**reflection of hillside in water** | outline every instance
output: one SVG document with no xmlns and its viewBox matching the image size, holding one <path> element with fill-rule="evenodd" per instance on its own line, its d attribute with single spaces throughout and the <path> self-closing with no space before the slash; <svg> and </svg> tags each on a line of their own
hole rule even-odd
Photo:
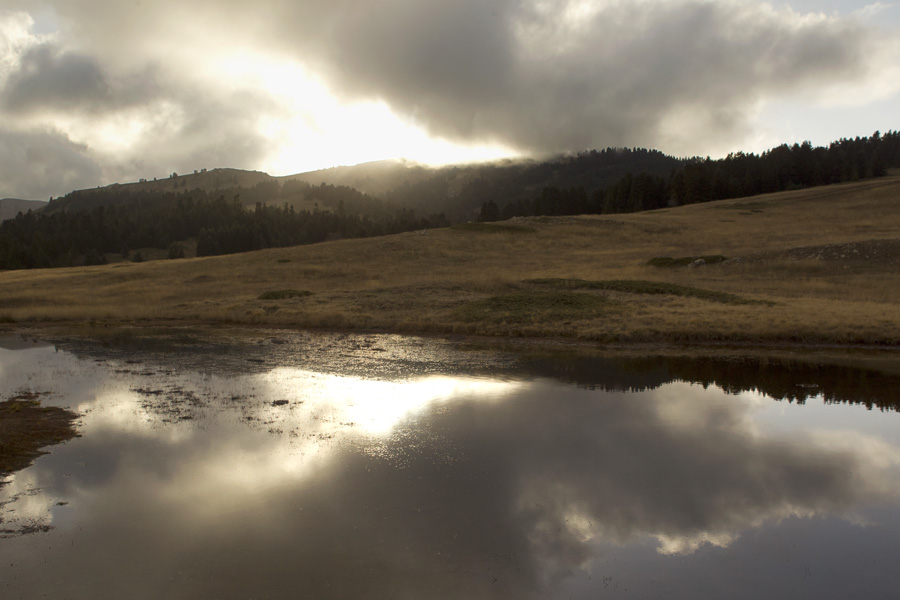
<svg viewBox="0 0 900 600">
<path fill-rule="evenodd" d="M 651 390 L 670 382 L 677 381 L 719 387 L 727 393 L 758 392 L 774 399 L 804 404 L 807 400 L 820 397 L 827 403 L 860 404 L 872 409 L 900 411 L 900 376 L 871 369 L 798 360 L 745 357 L 714 358 L 708 357 L 659 357 L 637 358 L 589 356 L 573 355 L 561 360 L 560 356 L 530 357 L 526 362 L 531 373 L 573 384 L 586 389 L 619 392 L 635 392 Z"/>
</svg>

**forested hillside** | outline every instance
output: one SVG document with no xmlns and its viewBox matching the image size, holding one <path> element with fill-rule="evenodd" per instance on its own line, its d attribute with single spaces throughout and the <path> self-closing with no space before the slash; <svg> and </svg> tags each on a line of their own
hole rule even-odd
<svg viewBox="0 0 900 600">
<path fill-rule="evenodd" d="M 140 253 L 131 254 L 136 248 L 168 248 L 170 259 L 185 256 L 181 241 L 196 237 L 198 256 L 234 253 L 267 248 L 306 244 L 344 237 L 365 237 L 447 225 L 447 220 L 440 215 L 419 219 L 406 210 L 384 211 L 373 217 L 345 211 L 341 198 L 345 196 L 352 202 L 359 192 L 322 187 L 321 194 L 338 204 L 336 210 L 297 211 L 291 206 L 272 206 L 259 203 L 252 209 L 246 209 L 237 195 L 228 200 L 223 196 L 214 197 L 201 190 L 175 193 L 136 192 L 114 204 L 101 205 L 89 210 L 68 211 L 51 209 L 37 213 L 29 212 L 0 225 L 0 268 L 11 269 L 103 264 L 110 254 L 141 261 Z"/>
<path fill-rule="evenodd" d="M 721 160 L 701 159 L 697 158 L 684 161 L 667 175 L 637 170 L 631 171 L 611 185 L 598 187 L 559 185 L 543 187 L 537 197 L 517 199 L 501 198 L 484 201 L 480 216 L 482 220 L 506 219 L 516 216 L 633 212 L 710 201 L 852 181 L 885 175 L 888 169 L 900 167 L 900 132 L 888 132 L 882 136 L 878 131 L 871 137 L 838 140 L 827 147 L 813 147 L 810 143 L 783 145 L 761 154 L 734 153 Z"/>
<path fill-rule="evenodd" d="M 877 177 L 900 165 L 900 132 L 890 132 L 869 137 L 840 140 L 822 148 L 808 144 L 783 145 L 761 154 L 735 153 L 721 160 L 673 158 L 655 150 L 607 148 L 543 161 L 510 161 L 499 164 L 412 170 L 416 175 L 406 181 L 395 163 L 389 176 L 379 180 L 379 185 L 395 184 L 381 198 L 344 185 L 312 184 L 299 178 L 273 178 L 263 173 L 220 170 L 157 181 L 76 191 L 50 202 L 44 210 L 25 213 L 0 224 L 0 269 L 38 268 L 104 263 L 112 256 L 142 258 L 134 250 L 144 248 L 168 249 L 170 258 L 185 256 L 179 242 L 195 239 L 197 256 L 231 253 L 319 242 L 330 239 L 373 236 L 446 225 L 477 218 L 489 221 L 521 216 L 632 212 Z M 353 179 L 353 169 L 348 167 L 340 177 Z M 373 177 L 375 166 L 368 164 L 366 177 Z"/>
</svg>

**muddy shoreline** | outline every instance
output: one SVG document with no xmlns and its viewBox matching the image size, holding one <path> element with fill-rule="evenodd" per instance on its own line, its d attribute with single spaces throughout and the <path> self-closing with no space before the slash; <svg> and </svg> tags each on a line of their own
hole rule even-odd
<svg viewBox="0 0 900 600">
<path fill-rule="evenodd" d="M 766 360 L 824 364 L 837 367 L 867 367 L 892 375 L 900 375 L 900 347 L 871 345 L 788 343 L 769 344 L 704 342 L 686 344 L 664 341 L 604 344 L 568 338 L 517 338 L 431 334 L 417 335 L 379 331 L 341 330 L 325 331 L 267 327 L 217 326 L 207 323 L 188 326 L 171 322 L 161 325 L 97 326 L 42 325 L 0 327 L 0 339 L 9 347 L 25 347 L 46 343 L 100 360 L 121 359 L 133 364 L 170 362 L 172 368 L 191 368 L 191 353 L 204 354 L 214 348 L 219 357 L 217 368 L 224 372 L 257 372 L 288 365 L 324 372 L 378 379 L 422 376 L 441 372 L 516 376 L 523 362 L 544 359 L 594 359 L 683 358 L 725 360 Z M 40 393 L 23 389 L 14 397 L 0 400 L 0 478 L 29 466 L 48 447 L 78 436 L 75 425 L 78 415 L 61 408 L 40 406 Z"/>
<path fill-rule="evenodd" d="M 23 392 L 13 397 L 0 402 L 0 488 L 6 483 L 6 476 L 27 467 L 36 459 L 47 452 L 45 448 L 65 442 L 78 436 L 76 425 L 78 414 L 62 408 L 41 405 L 40 398 L 42 394 L 35 392 Z"/>
<path fill-rule="evenodd" d="M 546 350 L 579 351 L 626 356 L 667 355 L 693 356 L 722 355 L 761 356 L 811 354 L 834 356 L 864 356 L 869 359 L 877 358 L 900 366 L 900 347 L 894 344 L 817 342 L 776 340 L 768 341 L 673 340 L 667 339 L 603 342 L 558 336 L 520 337 L 397 331 L 378 329 L 312 329 L 266 325 L 258 326 L 201 322 L 164 321 L 145 324 L 77 324 L 43 323 L 0 325 L 0 335 L 25 339 L 44 340 L 51 343 L 91 342 L 109 346 L 157 340 L 187 339 L 200 344 L 216 342 L 242 343 L 295 335 L 349 337 L 388 336 L 440 340 L 456 345 L 515 352 Z"/>
</svg>

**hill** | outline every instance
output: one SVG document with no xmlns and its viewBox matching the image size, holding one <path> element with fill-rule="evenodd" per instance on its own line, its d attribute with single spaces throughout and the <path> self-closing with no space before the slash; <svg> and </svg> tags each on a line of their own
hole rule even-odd
<svg viewBox="0 0 900 600">
<path fill-rule="evenodd" d="M 475 219 L 488 220 L 518 216 L 630 212 L 801 188 L 882 176 L 891 168 L 900 168 L 900 132 L 889 131 L 882 135 L 877 131 L 870 137 L 837 140 L 826 147 L 814 147 L 809 143 L 778 146 L 758 155 L 739 152 L 718 160 L 672 157 L 655 150 L 639 148 L 608 148 L 552 157 L 542 160 L 506 160 L 493 163 L 430 168 L 403 160 L 380 161 L 274 178 L 263 172 L 228 169 L 201 170 L 187 175 L 172 174 L 164 179 L 75 191 L 51 203 L 49 212 L 90 210 L 101 206 L 146 203 L 178 193 L 184 201 L 202 196 L 235 200 L 244 206 L 288 206 L 298 210 L 324 210 L 373 217 L 400 210 L 427 216 L 441 214 L 452 223 Z"/>
<path fill-rule="evenodd" d="M 477 218 L 484 202 L 502 198 L 508 202 L 532 201 L 546 188 L 582 188 L 586 195 L 613 184 L 630 172 L 667 178 L 673 170 L 688 162 L 653 150 L 612 148 L 605 150 L 555 156 L 542 161 L 528 159 L 432 167 L 403 160 L 386 160 L 274 177 L 263 172 L 232 169 L 216 169 L 180 175 L 176 173 L 164 178 L 75 191 L 53 201 L 50 211 L 81 211 L 167 194 L 196 195 L 198 191 L 213 196 L 220 194 L 229 199 L 237 197 L 244 206 L 253 207 L 257 204 L 280 206 L 287 204 L 298 210 L 337 210 L 339 202 L 319 189 L 324 186 L 351 189 L 368 198 L 352 202 L 354 212 L 370 216 L 383 212 L 385 207 L 412 210 L 421 215 L 444 213 L 451 221 L 458 222 Z"/>
<path fill-rule="evenodd" d="M 41 201 L 25 200 L 8 198 L 4 198 L 0 200 L 0 221 L 8 219 L 15 218 L 19 212 L 25 213 L 30 210 L 39 210 L 47 206 L 47 202 Z"/>
<path fill-rule="evenodd" d="M 183 176 L 173 173 L 165 182 L 155 181 L 76 191 L 52 202 L 45 210 L 0 223 L 0 268 L 19 269 L 101 264 L 129 258 L 136 249 L 135 259 L 226 254 L 352 237 L 369 237 L 472 221 L 491 222 L 523 217 L 629 213 L 881 177 L 900 166 L 900 132 L 891 132 L 835 141 L 827 147 L 813 147 L 810 143 L 782 145 L 760 155 L 739 153 L 720 159 L 678 159 L 654 150 L 625 148 L 587 151 L 543 161 L 506 161 L 492 164 L 427 168 L 398 161 L 375 163 L 277 179 L 263 173 L 220 169 Z M 352 187 L 323 181 L 313 185 L 317 179 L 359 184 L 369 189 L 388 189 L 381 198 Z"/>
<path fill-rule="evenodd" d="M 627 175 L 640 173 L 651 177 L 668 178 L 672 171 L 687 164 L 689 160 L 675 158 L 654 150 L 621 148 L 609 148 L 579 153 L 553 156 L 543 160 L 525 159 L 510 159 L 488 163 L 451 165 L 442 167 L 428 167 L 401 160 L 375 162 L 303 173 L 281 178 L 290 181 L 301 181 L 314 185 L 322 183 L 352 187 L 370 195 L 379 197 L 395 206 L 402 206 L 426 214 L 442 212 L 454 223 L 477 218 L 485 202 L 521 203 L 534 201 L 547 189 L 580 189 L 586 197 L 613 185 Z"/>
<path fill-rule="evenodd" d="M 494 223 L 475 223 L 377 238 L 351 239 L 217 257 L 0 273 L 0 321 L 11 327 L 105 325 L 110 332 L 138 325 L 242 325 L 304 328 L 363 329 L 412 333 L 448 333 L 514 337 L 548 337 L 606 343 L 651 343 L 858 344 L 894 347 L 900 343 L 900 216 L 900 176 L 629 214 L 520 218 Z"/>
<path fill-rule="evenodd" d="M 227 168 L 217 168 L 209 170 L 205 169 L 196 170 L 192 173 L 184 174 L 173 173 L 164 178 L 151 180 L 143 179 L 138 182 L 121 184 L 113 184 L 105 188 L 111 191 L 164 191 L 186 189 L 200 189 L 206 191 L 211 191 L 234 188 L 249 188 L 261 182 L 269 182 L 273 178 L 264 172 Z"/>
<path fill-rule="evenodd" d="M 315 186 L 323 183 L 336 186 L 347 186 L 373 196 L 385 196 L 392 190 L 406 183 L 412 183 L 424 180 L 434 175 L 439 169 L 428 167 L 414 162 L 401 159 L 375 161 L 349 166 L 341 166 L 288 175 L 277 178 L 282 181 L 300 181 Z"/>
<path fill-rule="evenodd" d="M 191 174 L 181 175 L 174 173 L 165 178 L 126 183 L 116 183 L 101 187 L 77 190 L 51 201 L 48 209 L 50 213 L 64 211 L 74 212 L 85 211 L 101 206 L 111 206 L 131 202 L 136 199 L 154 198 L 173 194 L 200 191 L 213 194 L 233 190 L 251 189 L 255 186 L 273 181 L 272 177 L 263 172 L 224 168 L 209 170 L 202 170 Z"/>
</svg>

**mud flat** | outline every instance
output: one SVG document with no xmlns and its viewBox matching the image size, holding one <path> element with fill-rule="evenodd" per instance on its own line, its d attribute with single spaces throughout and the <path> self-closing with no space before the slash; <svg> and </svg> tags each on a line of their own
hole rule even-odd
<svg viewBox="0 0 900 600">
<path fill-rule="evenodd" d="M 56 407 L 40 406 L 40 393 L 26 392 L 0 402 L 0 486 L 4 485 L 4 477 L 15 471 L 25 468 L 35 459 L 44 453 L 43 448 L 67 441 L 77 436 L 75 425 L 78 415 L 66 409 Z"/>
</svg>

